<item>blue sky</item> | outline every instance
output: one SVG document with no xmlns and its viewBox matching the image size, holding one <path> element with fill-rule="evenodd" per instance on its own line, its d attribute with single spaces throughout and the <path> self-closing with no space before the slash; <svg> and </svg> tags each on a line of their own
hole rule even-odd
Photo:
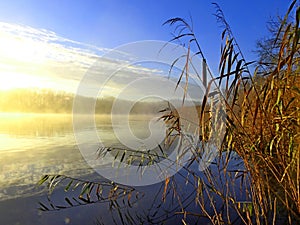
<svg viewBox="0 0 300 225">
<path fill-rule="evenodd" d="M 203 0 L 183 1 L 175 0 L 171 1 L 115 0 L 53 0 L 49 1 L 17 0 L 13 1 L 0 1 L 0 22 L 6 23 L 1 27 L 8 27 L 9 36 L 2 32 L 5 38 L 0 49 L 0 60 L 3 68 L 8 66 L 4 64 L 9 60 L 3 49 L 13 48 L 4 42 L 13 38 L 16 39 L 30 36 L 30 42 L 33 47 L 28 47 L 28 40 L 22 42 L 25 47 L 12 49 L 16 55 L 20 55 L 24 58 L 35 60 L 45 55 L 49 46 L 42 44 L 50 41 L 49 36 L 55 39 L 60 44 L 59 48 L 68 48 L 64 54 L 69 56 L 86 44 L 97 46 L 102 52 L 102 48 L 111 49 L 130 42 L 146 40 L 158 40 L 169 41 L 173 28 L 161 25 L 168 19 L 175 17 L 182 17 L 189 20 L 189 14 L 193 18 L 194 28 L 212 71 L 217 71 L 218 60 L 220 51 L 220 37 L 222 30 L 217 23 L 214 16 L 215 10 L 210 1 Z M 221 7 L 244 54 L 249 61 L 255 59 L 254 49 L 256 40 L 267 35 L 266 23 L 272 16 L 283 15 L 286 11 L 291 1 L 285 0 L 255 0 L 251 1 L 231 0 L 215 0 Z M 51 51 L 55 48 L 56 53 L 50 53 L 53 60 L 53 54 L 63 55 L 61 51 L 57 54 L 58 44 L 52 46 Z M 22 67 L 12 73 L 17 77 L 21 76 L 19 72 L 24 66 L 24 62 Z M 74 43 L 82 45 L 74 49 L 69 49 L 68 45 L 73 45 Z M 48 64 L 43 66 L 39 65 L 41 69 L 35 73 L 50 68 Z M 54 72 L 53 68 L 44 73 L 48 75 L 50 70 L 54 73 L 59 74 L 56 67 Z M 47 82 L 47 75 L 43 81 L 37 82 L 36 85 Z M 16 46 L 16 42 L 11 42 L 11 46 Z M 37 44 L 32 40 L 39 39 Z M 30 48 L 34 48 L 35 50 L 30 52 Z M 11 56 L 9 58 L 12 67 Z M 27 70 L 28 79 L 30 74 Z M 49 49 L 47 56 L 49 60 Z M 75 61 L 80 61 L 79 57 Z"/>
<path fill-rule="evenodd" d="M 216 23 L 214 16 L 212 15 L 215 11 L 210 1 L 205 0 L 181 1 L 175 0 L 171 1 L 117 0 L 53 0 L 49 1 L 27 0 L 17 0 L 13 1 L 0 1 L 0 21 L 27 25 L 36 28 L 42 28 L 56 32 L 59 35 L 74 40 L 95 45 L 99 47 L 113 48 L 128 42 L 152 39 L 165 40 L 169 40 L 172 29 L 167 27 L 162 27 L 162 23 L 168 19 L 174 17 L 181 17 L 188 18 L 190 13 L 193 18 L 195 29 L 201 42 L 206 49 L 207 54 L 212 49 L 219 49 L 220 29 Z M 229 23 L 237 39 L 246 53 L 255 46 L 255 41 L 266 34 L 266 29 L 265 25 L 271 16 L 282 15 L 286 10 L 290 2 L 289 0 L 254 0 L 250 1 L 230 0 L 215 0 L 222 8 Z"/>
</svg>

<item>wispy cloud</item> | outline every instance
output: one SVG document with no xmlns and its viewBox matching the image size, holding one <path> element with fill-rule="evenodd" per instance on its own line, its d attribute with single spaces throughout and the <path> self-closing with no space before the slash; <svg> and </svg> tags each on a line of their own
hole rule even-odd
<svg viewBox="0 0 300 225">
<path fill-rule="evenodd" d="M 143 63 L 132 64 L 134 56 L 124 52 L 93 46 L 75 41 L 62 37 L 51 31 L 43 29 L 37 29 L 27 26 L 0 22 L 0 89 L 6 89 L 22 87 L 27 88 L 35 87 L 40 88 L 51 88 L 75 93 L 83 77 L 86 78 L 84 84 L 84 90 L 82 94 L 95 96 L 95 94 L 108 95 L 116 96 L 131 83 L 141 77 L 167 76 L 170 67 L 168 65 L 163 68 L 162 65 L 152 63 Z M 161 89 L 165 88 L 159 84 L 152 84 L 152 86 L 141 87 L 133 85 L 130 90 L 127 90 L 128 95 L 138 95 L 144 91 L 157 88 Z M 146 55 L 152 51 L 150 44 L 146 50 L 142 48 L 137 50 L 144 51 Z"/>
<path fill-rule="evenodd" d="M 76 88 L 76 84 L 81 78 L 87 69 L 96 59 L 100 55 L 109 50 L 104 48 L 99 48 L 70 40 L 59 36 L 53 32 L 42 29 L 35 29 L 31 27 L 14 24 L 0 23 L 0 74 L 2 82 L 2 88 L 8 88 L 32 86 L 37 86 L 43 88 L 53 88 L 62 89 L 68 91 L 74 91 Z M 19 83 L 16 79 L 25 81 Z"/>
<path fill-rule="evenodd" d="M 86 72 L 90 70 L 93 64 L 97 61 L 97 65 L 101 65 L 102 70 L 101 73 L 104 77 L 107 75 L 106 71 L 110 71 L 110 68 L 115 68 L 118 62 L 100 57 L 111 50 L 109 49 L 96 47 L 64 38 L 51 31 L 43 29 L 37 29 L 27 26 L 0 22 L 0 75 L 2 88 L 8 88 L 32 86 L 61 89 L 74 92 L 76 90 L 78 83 L 82 78 Z M 25 82 L 16 82 L 21 79 Z"/>
</svg>

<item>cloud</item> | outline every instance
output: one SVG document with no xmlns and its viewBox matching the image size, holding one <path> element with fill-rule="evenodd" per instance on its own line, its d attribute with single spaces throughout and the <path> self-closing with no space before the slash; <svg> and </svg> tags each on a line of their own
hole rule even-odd
<svg viewBox="0 0 300 225">
<path fill-rule="evenodd" d="M 163 65 L 158 62 L 144 62 L 134 63 L 136 55 L 130 55 L 137 53 L 142 59 L 145 54 L 145 59 L 156 57 L 156 50 L 151 49 L 153 45 L 129 45 L 117 50 L 102 48 L 82 43 L 65 38 L 58 35 L 54 32 L 43 29 L 37 29 L 27 26 L 0 22 L 0 89 L 23 88 L 51 88 L 76 93 L 79 84 L 83 82 L 84 89 L 81 94 L 93 96 L 101 91 L 100 94 L 104 96 L 117 96 L 129 84 L 141 77 L 167 77 L 170 65 Z M 132 96 L 137 95 L 148 89 L 163 88 L 159 85 L 154 86 L 140 87 L 135 87 L 128 91 Z M 166 57 L 172 55 L 167 52 Z"/>
<path fill-rule="evenodd" d="M 100 60 L 103 68 L 113 67 L 116 63 L 111 60 L 99 58 L 111 49 L 101 48 L 67 39 L 59 36 L 54 32 L 43 29 L 37 29 L 27 26 L 0 22 L 0 75 L 2 82 L 2 88 L 12 88 L 20 86 L 20 82 L 15 82 L 9 77 L 18 77 L 18 79 L 24 79 L 24 85 L 31 85 L 27 82 L 33 78 L 37 81 L 30 84 L 33 85 L 39 84 L 41 88 L 46 87 L 59 88 L 71 91 L 76 91 L 76 81 L 78 83 L 95 61 Z M 61 87 L 61 83 L 67 84 L 69 80 L 69 86 Z"/>
</svg>

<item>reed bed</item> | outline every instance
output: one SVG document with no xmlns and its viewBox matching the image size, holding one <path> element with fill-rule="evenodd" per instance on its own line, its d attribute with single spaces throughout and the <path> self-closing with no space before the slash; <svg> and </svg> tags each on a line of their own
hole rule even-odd
<svg viewBox="0 0 300 225">
<path fill-rule="evenodd" d="M 107 182 L 108 194 L 105 198 L 99 197 L 99 184 L 86 181 L 75 182 L 70 178 L 65 190 L 74 189 L 83 184 L 78 200 L 73 198 L 72 203 L 68 198 L 67 207 L 71 207 L 76 204 L 87 204 L 99 201 L 109 201 L 111 205 L 118 209 L 119 222 L 125 224 L 133 224 L 137 221 L 149 224 L 163 224 L 173 216 L 180 217 L 181 224 L 192 224 L 206 222 L 212 224 L 295 224 L 300 222 L 300 65 L 300 46 L 299 42 L 300 34 L 299 26 L 300 16 L 300 9 L 295 0 L 290 6 L 284 18 L 282 18 L 273 38 L 267 47 L 273 55 L 258 62 L 247 62 L 230 28 L 220 7 L 216 4 L 216 17 L 219 23 L 224 27 L 218 75 L 213 77 L 207 66 L 207 73 L 212 76 L 208 83 L 204 79 L 204 85 L 206 92 L 200 106 L 197 106 L 200 124 L 193 124 L 196 136 L 200 137 L 200 142 L 192 142 L 184 147 L 193 153 L 191 158 L 174 177 L 167 178 L 153 201 L 154 212 L 143 217 L 134 215 L 127 210 L 124 216 L 118 205 L 118 199 L 123 197 L 123 203 L 129 208 L 131 197 L 137 189 Z M 178 57 L 186 62 L 178 82 L 188 81 L 191 69 L 198 66 L 193 64 L 192 50 L 203 59 L 203 64 L 207 65 L 206 59 L 192 27 L 183 18 L 173 18 L 164 23 L 175 27 L 175 37 L 170 41 L 180 41 L 188 46 L 187 55 Z M 115 149 L 111 147 L 100 149 L 99 156 L 114 152 L 118 160 L 142 166 L 158 162 L 160 158 L 167 158 L 164 152 L 163 146 L 158 146 L 160 151 L 148 153 L 135 151 L 133 156 L 127 149 Z M 169 129 L 166 146 L 176 139 L 191 140 L 181 129 L 182 124 L 187 123 L 184 118 L 180 118 L 180 114 L 170 107 L 163 110 L 162 120 L 169 124 Z M 211 166 L 200 172 L 195 170 L 203 158 L 203 151 L 212 151 L 206 144 L 219 141 L 218 156 L 211 162 Z M 53 192 L 57 180 L 63 177 L 45 175 L 40 183 L 48 182 L 49 187 Z M 219 140 L 210 133 L 222 134 L 221 129 L 225 129 L 223 138 Z M 212 93 L 217 93 L 222 96 L 222 101 L 214 101 Z M 41 202 L 41 210 L 48 211 L 50 207 Z M 183 84 L 188 92 L 188 82 Z M 91 201 L 93 192 L 97 198 Z M 168 205 L 172 201 L 172 205 L 164 208 L 164 203 Z M 217 125 L 224 122 L 225 128 Z M 188 187 L 189 192 L 181 191 Z M 185 181 L 183 187 L 180 179 Z M 248 67 L 254 68 L 252 73 Z"/>
<path fill-rule="evenodd" d="M 220 7 L 216 4 L 216 17 L 219 23 L 223 26 L 221 54 L 219 66 L 219 75 L 211 79 L 207 87 L 207 93 L 202 103 L 202 109 L 199 113 L 201 119 L 209 107 L 208 94 L 215 90 L 210 90 L 211 83 L 216 83 L 218 88 L 222 91 L 226 108 L 226 132 L 219 153 L 225 155 L 225 166 L 219 169 L 219 173 L 230 173 L 227 167 L 231 162 L 230 154 L 235 151 L 242 160 L 245 167 L 244 171 L 236 171 L 235 176 L 228 176 L 222 186 L 218 186 L 218 177 L 213 176 L 210 170 L 203 171 L 207 183 L 201 183 L 201 192 L 206 191 L 208 199 L 221 198 L 225 207 L 233 209 L 240 218 L 239 222 L 246 224 L 272 224 L 285 223 L 294 224 L 300 221 L 300 110 L 300 56 L 299 31 L 300 9 L 294 0 L 283 19 L 281 19 L 277 30 L 273 32 L 274 38 L 264 45 L 264 53 L 272 53 L 269 57 L 258 62 L 247 62 L 230 28 Z M 191 26 L 183 18 L 173 18 L 165 23 L 176 27 L 179 31 L 173 41 L 179 39 L 188 44 L 188 53 L 195 46 L 197 54 L 203 56 L 203 63 L 207 63 Z M 201 209 L 213 224 L 234 223 L 233 218 L 229 214 L 230 210 L 220 211 L 213 205 L 214 213 L 209 213 L 206 208 L 205 201 L 196 200 Z M 238 200 L 236 193 L 229 191 L 229 186 L 234 184 L 241 178 L 243 191 L 247 194 L 242 202 Z M 217 115 L 212 113 L 209 122 L 200 123 L 199 127 L 210 127 L 211 119 Z M 192 63 L 192 57 L 187 53 L 185 70 L 189 67 L 187 63 Z M 250 72 L 249 67 L 255 65 L 254 73 Z M 189 74 L 186 70 L 184 74 Z M 212 107 L 208 111 L 212 112 Z"/>
</svg>

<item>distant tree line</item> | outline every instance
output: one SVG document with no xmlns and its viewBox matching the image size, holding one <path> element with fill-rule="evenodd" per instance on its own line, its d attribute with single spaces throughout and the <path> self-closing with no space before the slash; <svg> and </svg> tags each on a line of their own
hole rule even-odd
<svg viewBox="0 0 300 225">
<path fill-rule="evenodd" d="M 0 91 L 0 112 L 13 112 L 36 113 L 72 113 L 73 102 L 75 95 L 73 94 L 61 91 L 57 91 L 46 89 L 15 89 L 7 91 Z M 129 113 L 136 114 L 151 114 L 156 113 L 163 109 L 167 107 L 166 102 L 160 101 L 146 101 L 138 102 L 134 104 L 128 100 L 123 100 L 119 102 L 118 113 L 122 114 L 126 112 L 127 108 L 131 105 L 134 105 Z M 107 114 L 111 113 L 112 108 L 115 98 L 113 97 L 107 97 L 105 98 L 97 99 L 95 108 L 95 112 L 101 114 Z M 96 100 L 90 97 L 79 96 L 78 98 L 82 106 L 88 105 Z"/>
</svg>

